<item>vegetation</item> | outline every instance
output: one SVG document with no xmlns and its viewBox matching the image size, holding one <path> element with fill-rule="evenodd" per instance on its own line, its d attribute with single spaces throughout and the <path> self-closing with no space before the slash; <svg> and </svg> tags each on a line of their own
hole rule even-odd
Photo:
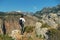
<svg viewBox="0 0 60 40">
<path fill-rule="evenodd" d="M 19 25 L 18 25 L 19 17 L 20 17 L 20 15 L 22 15 L 22 13 L 18 13 L 18 12 L 10 12 L 9 14 L 8 12 L 0 12 L 0 18 L 3 18 L 4 17 L 6 19 L 6 22 L 5 23 L 6 23 L 6 27 L 8 31 L 7 32 L 9 32 L 9 34 L 12 29 L 16 29 L 17 28 L 17 30 Z M 48 8 L 44 8 L 41 11 L 38 11 L 33 15 L 39 18 L 39 19 L 42 19 L 41 15 L 43 15 L 43 14 L 49 14 L 49 13 L 58 13 L 58 11 L 60 11 L 60 5 L 57 5 L 56 7 L 52 7 L 52 8 L 49 7 Z M 58 30 L 57 29 L 50 29 L 50 30 L 48 30 L 48 33 L 47 33 L 49 37 L 49 39 L 48 40 L 60 40 L 60 24 L 58 25 L 59 26 Z M 27 33 L 32 33 L 34 31 L 34 27 L 31 26 L 27 26 L 25 27 L 25 32 L 27 32 Z M 14 40 L 12 38 L 7 35 L 0 35 L 0 40 Z M 38 21 L 42 23 L 42 25 L 41 28 L 48 28 L 48 27 L 51 27 L 48 24 L 45 23 L 44 25 L 42 21 Z M 28 23 L 30 19 L 29 19 L 29 17 L 26 17 L 27 20 L 28 20 Z M 31 37 L 30 38 L 28 38 L 28 40 L 33 40 Z M 39 36 L 41 39 L 42 35 Z M 31 23 L 32 21 L 30 21 Z M 38 37 L 38 35 L 36 35 Z M 11 16 L 12 15 L 12 16 Z M 26 15 L 25 15 L 26 16 Z M 29 20 L 28 19 L 29 19 Z M 31 19 L 32 20 L 32 19 Z"/>
<path fill-rule="evenodd" d="M 56 29 L 50 29 L 47 34 L 48 34 L 49 38 L 48 40 L 60 40 L 60 31 Z"/>
<path fill-rule="evenodd" d="M 58 24 L 58 30 L 60 30 L 60 24 Z"/>
<path fill-rule="evenodd" d="M 42 24 L 41 28 L 46 28 L 51 27 L 46 23 L 44 24 Z"/>
<path fill-rule="evenodd" d="M 33 28 L 35 28 L 31 26 L 27 26 L 26 25 L 25 30 L 27 33 L 33 32 Z"/>
<path fill-rule="evenodd" d="M 0 35 L 0 40 L 15 40 L 13 39 L 11 38 L 13 37 L 9 37 L 8 35 Z"/>
</svg>

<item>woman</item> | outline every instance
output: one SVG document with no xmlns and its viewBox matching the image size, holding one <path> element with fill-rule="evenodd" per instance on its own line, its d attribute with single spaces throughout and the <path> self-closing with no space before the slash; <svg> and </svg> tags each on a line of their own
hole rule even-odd
<svg viewBox="0 0 60 40">
<path fill-rule="evenodd" d="M 23 15 L 21 15 L 21 17 L 19 21 L 19 23 L 21 27 L 21 33 L 23 36 L 24 30 L 24 24 L 25 20 Z"/>
</svg>

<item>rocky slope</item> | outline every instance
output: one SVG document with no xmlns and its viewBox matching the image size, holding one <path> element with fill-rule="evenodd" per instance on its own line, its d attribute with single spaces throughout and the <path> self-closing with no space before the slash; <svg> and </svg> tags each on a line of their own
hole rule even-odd
<svg viewBox="0 0 60 40">
<path fill-rule="evenodd" d="M 37 17 L 40 19 L 40 21 L 42 21 L 42 24 L 44 25 L 42 26 L 43 28 L 46 27 L 50 29 L 48 34 L 48 37 L 49 37 L 48 40 L 60 40 L 59 37 L 60 36 L 59 33 L 60 33 L 60 31 L 58 30 L 60 28 L 60 5 L 57 5 L 56 7 L 52 7 L 50 8 L 49 6 L 48 8 L 44 8 L 41 11 L 38 11 L 33 15 Z M 46 24 L 49 25 L 49 27 L 46 26 Z M 52 28 L 54 28 L 52 29 Z M 59 34 L 57 35 L 57 34 Z M 44 26 L 44 27 L 43 26 Z M 50 27 L 50 28 L 49 27 Z M 51 29 L 50 28 L 51 28 Z M 51 34 L 50 33 L 51 33 Z M 58 36 L 59 35 L 59 36 Z M 52 37 L 53 36 L 53 37 Z"/>
<path fill-rule="evenodd" d="M 60 40 L 60 5 L 59 5 L 55 7 L 51 7 L 50 9 L 50 7 L 42 9 L 42 10 L 35 13 L 34 16 L 30 14 L 24 14 L 24 12 L 14 12 L 16 11 L 10 12 L 0 12 L 0 34 L 3 34 L 2 30 L 3 32 L 2 28 L 5 27 L 6 29 L 6 33 L 14 39 L 17 40 Z M 19 19 L 22 14 L 23 14 L 26 21 L 25 24 L 25 31 L 24 35 L 21 35 L 20 27 L 19 23 Z"/>
<path fill-rule="evenodd" d="M 54 13 L 58 14 L 60 11 L 60 5 L 56 5 L 58 6 L 50 7 L 46 7 L 41 10 L 36 12 L 34 15 L 40 18 L 42 16 L 40 15 L 47 14 L 48 15 L 50 13 Z M 60 14 L 59 13 L 59 15 L 60 15 Z"/>
<path fill-rule="evenodd" d="M 39 18 L 41 20 L 49 25 L 55 27 L 53 26 L 57 26 L 60 25 L 60 5 L 58 5 L 54 7 L 43 8 L 41 11 L 38 11 L 33 15 Z"/>
<path fill-rule="evenodd" d="M 0 19 L 1 21 L 0 21 L 0 27 L 2 27 L 3 26 L 3 20 L 5 22 L 6 31 L 7 31 L 7 33 L 10 33 L 11 31 L 15 29 L 20 29 L 19 20 L 20 17 L 23 13 L 18 13 L 18 12 L 10 12 L 10 13 L 3 14 L 3 12 L 0 13 L 1 14 L 0 16 Z M 33 26 L 34 28 L 36 21 L 38 21 L 38 18 L 35 17 L 35 16 L 31 16 L 31 15 L 24 15 L 24 17 L 26 21 L 26 23 L 25 23 L 25 28 L 26 26 Z M 2 14 L 1 13 L 2 13 Z"/>
</svg>

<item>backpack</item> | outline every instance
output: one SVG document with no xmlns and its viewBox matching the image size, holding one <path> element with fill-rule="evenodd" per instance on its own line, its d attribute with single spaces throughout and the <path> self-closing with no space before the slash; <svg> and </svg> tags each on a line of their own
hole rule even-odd
<svg viewBox="0 0 60 40">
<path fill-rule="evenodd" d="M 19 24 L 22 25 L 23 23 L 23 21 L 21 20 L 19 20 Z"/>
</svg>

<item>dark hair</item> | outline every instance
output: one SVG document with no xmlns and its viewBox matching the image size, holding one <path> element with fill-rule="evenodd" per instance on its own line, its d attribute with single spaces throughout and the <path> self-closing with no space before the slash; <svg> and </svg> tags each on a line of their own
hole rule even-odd
<svg viewBox="0 0 60 40">
<path fill-rule="evenodd" d="M 21 17 L 24 17 L 24 15 L 21 15 Z"/>
</svg>

